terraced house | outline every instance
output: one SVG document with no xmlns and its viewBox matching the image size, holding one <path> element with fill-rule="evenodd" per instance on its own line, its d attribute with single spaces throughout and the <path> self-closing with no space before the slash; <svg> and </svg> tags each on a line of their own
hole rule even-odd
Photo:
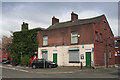
<svg viewBox="0 0 120 80">
<path fill-rule="evenodd" d="M 107 20 L 104 14 L 96 17 L 85 19 L 78 19 L 78 15 L 76 13 L 72 12 L 71 15 L 71 20 L 69 21 L 63 22 L 59 22 L 59 19 L 55 18 L 55 16 L 53 16 L 52 21 L 52 25 L 51 25 L 46 29 L 39 31 L 38 30 L 37 38 L 39 42 L 38 51 L 38 58 L 44 58 L 48 60 L 56 62 L 58 65 L 59 66 L 80 66 L 80 62 L 84 63 L 83 64 L 83 66 L 89 66 L 93 67 L 100 66 L 106 67 L 111 66 L 115 64 L 114 47 L 114 36 Z"/>
</svg>

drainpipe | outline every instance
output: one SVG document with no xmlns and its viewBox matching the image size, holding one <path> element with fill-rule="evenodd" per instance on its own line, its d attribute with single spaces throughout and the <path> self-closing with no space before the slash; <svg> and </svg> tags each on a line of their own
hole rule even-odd
<svg viewBox="0 0 120 80">
<path fill-rule="evenodd" d="M 109 64 L 108 61 L 108 41 L 106 39 L 107 49 L 107 67 L 106 65 L 107 69 Z"/>
<path fill-rule="evenodd" d="M 93 54 L 93 68 L 95 68 L 94 63 L 94 51 Z"/>
</svg>

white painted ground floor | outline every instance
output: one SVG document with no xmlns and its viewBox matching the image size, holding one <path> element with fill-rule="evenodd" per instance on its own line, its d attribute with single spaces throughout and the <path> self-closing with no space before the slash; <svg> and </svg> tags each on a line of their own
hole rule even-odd
<svg viewBox="0 0 120 80">
<path fill-rule="evenodd" d="M 58 65 L 59 66 L 80 66 L 80 62 L 84 63 L 83 64 L 83 66 L 94 66 L 94 44 L 86 44 L 84 45 L 78 45 L 64 46 L 44 47 L 38 48 L 38 57 L 39 59 L 44 58 L 50 61 L 56 62 Z"/>
</svg>

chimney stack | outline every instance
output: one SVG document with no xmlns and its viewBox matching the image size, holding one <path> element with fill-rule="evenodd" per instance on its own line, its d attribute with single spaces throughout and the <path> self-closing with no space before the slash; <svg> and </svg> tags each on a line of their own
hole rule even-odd
<svg viewBox="0 0 120 80">
<path fill-rule="evenodd" d="M 22 28 L 21 30 L 23 31 L 24 30 L 28 30 L 28 23 L 23 22 L 22 26 L 21 24 Z"/>
<path fill-rule="evenodd" d="M 55 23 L 59 23 L 59 19 L 55 18 L 55 16 L 53 16 L 52 21 L 52 25 L 57 24 Z"/>
<path fill-rule="evenodd" d="M 78 15 L 76 14 L 72 11 L 71 16 L 71 21 L 74 21 L 78 19 Z"/>
</svg>

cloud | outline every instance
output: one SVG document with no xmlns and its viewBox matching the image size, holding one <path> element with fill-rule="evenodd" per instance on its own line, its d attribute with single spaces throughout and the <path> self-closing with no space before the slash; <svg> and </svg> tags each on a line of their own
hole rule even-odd
<svg viewBox="0 0 120 80">
<path fill-rule="evenodd" d="M 61 22 L 67 21 L 71 19 L 70 15 L 72 11 L 73 11 L 79 15 L 79 19 L 82 19 L 94 17 L 98 16 L 102 14 L 105 14 L 108 20 L 112 30 L 115 35 L 117 35 L 117 31 L 118 27 L 117 23 L 118 13 L 118 4 L 113 2 L 114 3 L 109 3 L 103 2 L 105 3 L 100 3 L 94 2 L 96 3 L 85 2 L 87 3 L 81 2 L 83 3 L 75 2 L 72 3 L 68 2 L 67 3 L 63 2 L 58 3 L 56 2 L 45 2 L 47 3 L 41 2 L 3 2 L 2 7 L 2 23 L 3 35 L 10 35 L 9 31 L 20 31 L 21 29 L 21 25 L 23 21 L 29 23 L 29 27 L 30 29 L 38 27 L 41 27 L 46 28 L 50 26 L 52 22 L 52 17 L 54 16 L 60 19 L 60 23 Z M 1 26 L 1 22 L 0 24 Z"/>
</svg>

